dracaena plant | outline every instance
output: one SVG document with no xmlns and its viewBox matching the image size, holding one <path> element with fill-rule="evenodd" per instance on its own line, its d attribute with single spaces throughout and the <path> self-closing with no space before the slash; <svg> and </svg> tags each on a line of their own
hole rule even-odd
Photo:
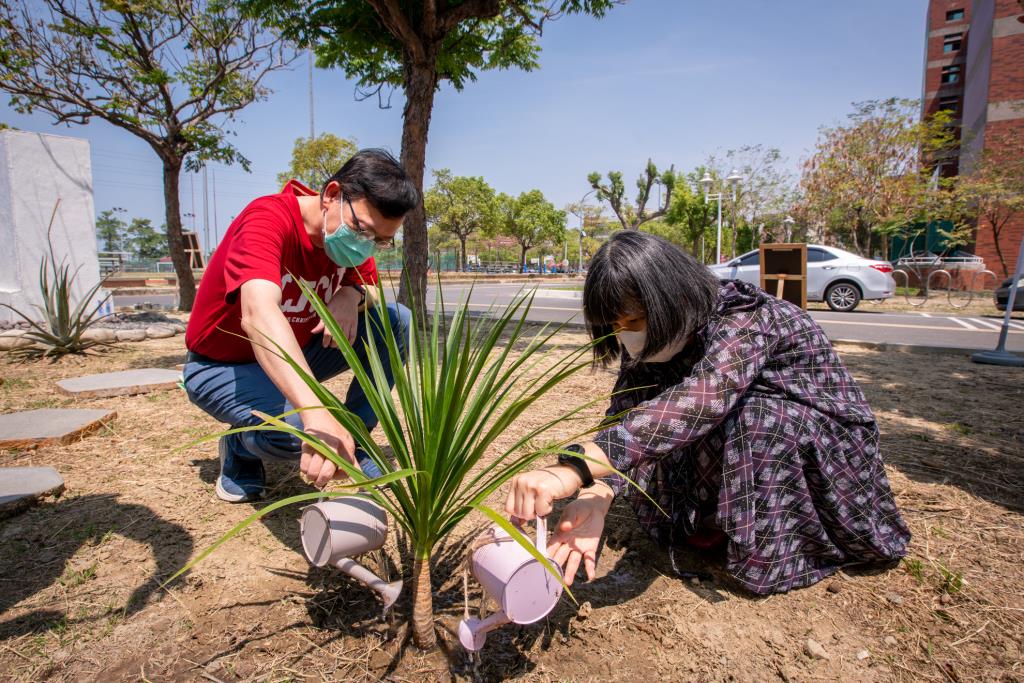
<svg viewBox="0 0 1024 683">
<path fill-rule="evenodd" d="M 549 325 L 538 330 L 526 323 L 533 295 L 520 293 L 506 307 L 492 309 L 487 316 L 471 316 L 467 300 L 445 315 L 439 298 L 432 315 L 415 310 L 409 332 L 407 360 L 403 362 L 399 330 L 392 327 L 385 305 L 383 286 L 377 286 L 376 316 L 367 316 L 367 365 L 363 365 L 324 302 L 298 278 L 304 292 L 340 348 L 379 419 L 381 433 L 391 455 L 373 439 L 360 419 L 346 409 L 343 402 L 272 341 L 264 342 L 290 364 L 330 412 L 344 426 L 384 474 L 371 480 L 315 437 L 289 426 L 280 416 L 263 416 L 263 424 L 226 431 L 203 440 L 241 431 L 278 429 L 295 435 L 345 471 L 352 480 L 328 496 L 351 495 L 355 487 L 383 507 L 408 538 L 412 552 L 413 633 L 416 644 L 425 649 L 435 645 L 430 561 L 434 547 L 470 513 L 477 510 L 501 527 L 558 577 L 555 568 L 512 523 L 485 503 L 497 489 L 537 460 L 560 452 L 566 439 L 538 446 L 545 433 L 566 420 L 581 419 L 581 412 L 598 402 L 588 401 L 517 432 L 518 436 L 509 446 L 498 446 L 498 438 L 512 430 L 523 413 L 570 376 L 589 366 L 590 343 L 559 355 L 542 353 L 545 345 L 562 327 Z M 174 576 L 179 575 L 258 518 L 285 505 L 312 500 L 326 494 L 314 492 L 275 502 L 243 521 Z M 389 364 L 395 380 L 393 392 L 385 378 L 385 366 Z M 376 340 L 383 340 L 386 353 L 378 351 Z M 583 430 L 572 437 L 577 438 L 593 430 Z"/>
<path fill-rule="evenodd" d="M 51 234 L 54 221 L 60 202 L 59 198 L 55 204 L 47 230 L 48 253 L 41 260 L 39 270 L 39 288 L 43 305 L 34 305 L 37 314 L 29 314 L 7 304 L 0 304 L 9 309 L 29 324 L 30 328 L 25 334 L 25 338 L 33 343 L 29 346 L 14 349 L 9 353 L 22 359 L 53 357 L 74 353 L 83 353 L 92 347 L 109 344 L 84 336 L 87 330 L 101 320 L 100 311 L 109 296 L 96 303 L 92 303 L 103 282 L 96 282 L 75 304 L 73 290 L 80 268 L 73 270 L 65 258 L 58 262 L 55 254 Z"/>
</svg>

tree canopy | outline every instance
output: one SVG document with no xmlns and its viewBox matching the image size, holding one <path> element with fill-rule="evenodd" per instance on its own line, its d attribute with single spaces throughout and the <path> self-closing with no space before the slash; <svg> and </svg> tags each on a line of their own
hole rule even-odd
<svg viewBox="0 0 1024 683">
<path fill-rule="evenodd" d="M 491 228 L 496 220 L 495 192 L 482 177 L 453 176 L 449 169 L 434 170 L 434 184 L 424 197 L 428 225 L 441 233 L 446 233 L 457 239 L 460 246 L 460 269 L 465 271 L 467 262 L 466 243 L 470 235 Z"/>
<path fill-rule="evenodd" d="M 313 138 L 301 137 L 296 139 L 293 148 L 292 157 L 288 170 L 277 175 L 278 183 L 283 186 L 289 179 L 295 179 L 314 189 L 319 190 L 327 180 L 340 169 L 342 165 L 358 151 L 358 144 L 354 138 L 343 138 L 330 133 L 323 133 Z"/>
<path fill-rule="evenodd" d="M 11 107 L 24 114 L 39 110 L 50 114 L 57 123 L 84 124 L 97 117 L 144 140 L 154 151 L 162 163 L 167 236 L 179 284 L 181 307 L 189 311 L 195 296 L 195 283 L 184 248 L 179 203 L 179 176 L 182 165 L 195 169 L 210 161 L 248 166 L 248 161 L 231 142 L 228 126 L 242 107 L 267 97 L 269 90 L 260 83 L 269 72 L 285 67 L 293 59 L 278 37 L 261 29 L 256 21 L 243 15 L 235 5 L 217 0 L 14 0 L 0 4 L 0 88 L 11 94 Z"/>
</svg>

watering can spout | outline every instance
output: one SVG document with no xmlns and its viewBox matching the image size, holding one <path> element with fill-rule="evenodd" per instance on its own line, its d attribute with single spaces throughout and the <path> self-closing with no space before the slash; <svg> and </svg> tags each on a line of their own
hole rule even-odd
<svg viewBox="0 0 1024 683">
<path fill-rule="evenodd" d="M 487 633 L 511 622 L 510 618 L 504 612 L 496 612 L 482 620 L 472 617 L 460 621 L 458 635 L 461 643 L 468 651 L 475 652 L 483 648 Z"/>
<path fill-rule="evenodd" d="M 336 568 L 375 591 L 379 594 L 384 604 L 384 610 L 387 611 L 399 597 L 403 584 L 401 580 L 389 583 L 380 578 L 375 574 L 351 558 L 341 558 L 335 564 Z"/>
</svg>

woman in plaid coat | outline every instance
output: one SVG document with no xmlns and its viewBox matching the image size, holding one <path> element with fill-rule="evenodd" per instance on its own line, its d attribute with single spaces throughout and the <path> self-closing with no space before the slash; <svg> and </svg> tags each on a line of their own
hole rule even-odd
<svg viewBox="0 0 1024 683">
<path fill-rule="evenodd" d="M 744 588 L 762 595 L 810 585 L 848 564 L 891 561 L 902 557 L 911 536 L 896 507 L 880 456 L 878 427 L 865 398 L 819 326 L 799 308 L 740 281 L 717 281 L 705 267 L 664 239 L 636 231 L 620 231 L 593 258 L 584 289 L 584 312 L 595 347 L 595 363 L 621 362 L 607 425 L 590 443 L 569 445 L 557 464 L 515 477 L 507 502 L 508 513 L 527 519 L 550 512 L 553 500 L 581 492 L 565 509 L 549 548 L 570 582 L 581 562 L 591 578 L 606 514 L 615 494 L 627 495 L 643 527 L 668 547 L 718 537 L 726 544 L 726 569 Z M 626 474 L 646 495 L 626 484 L 615 472 Z"/>
</svg>

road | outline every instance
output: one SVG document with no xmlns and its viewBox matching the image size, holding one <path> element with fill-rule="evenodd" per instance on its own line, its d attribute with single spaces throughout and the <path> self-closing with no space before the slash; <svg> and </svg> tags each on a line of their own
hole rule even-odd
<svg viewBox="0 0 1024 683">
<path fill-rule="evenodd" d="M 838 313 L 830 311 L 810 311 L 811 315 L 822 327 L 831 339 L 853 341 L 986 350 L 995 348 L 1002 319 L 977 316 L 954 316 L 913 312 L 901 313 L 887 313 L 871 311 L 870 304 L 863 304 L 858 310 L 851 313 Z M 582 322 L 580 291 L 541 289 L 531 309 L 531 320 L 563 322 L 571 320 Z M 484 310 L 493 303 L 500 305 L 509 302 L 519 289 L 515 284 L 480 284 L 473 287 L 470 305 L 474 310 Z M 1024 351 L 1024 320 L 1012 320 L 1006 349 L 1019 352 Z M 469 292 L 469 285 L 451 284 L 444 287 L 444 302 L 446 306 L 458 304 Z M 428 307 L 434 303 L 433 291 L 428 296 Z"/>
<path fill-rule="evenodd" d="M 822 327 L 831 339 L 853 341 L 986 350 L 995 348 L 1002 319 L 978 316 L 958 316 L 912 312 L 888 313 L 872 311 L 871 304 L 862 304 L 860 309 L 851 313 L 837 313 L 829 311 L 811 311 L 811 315 Z M 556 322 L 583 321 L 578 290 L 540 289 L 531 309 L 530 320 Z M 473 310 L 483 311 L 495 304 L 500 306 L 509 302 L 521 288 L 516 283 L 496 284 L 483 283 L 473 286 L 470 305 Z M 132 295 L 114 297 L 115 306 L 132 306 L 147 302 L 160 306 L 172 306 L 174 299 L 172 295 Z M 443 302 L 447 306 L 455 306 L 471 292 L 469 284 L 450 284 L 444 286 Z M 1024 320 L 1012 320 L 1007 342 L 1007 350 L 1024 352 Z M 428 308 L 432 308 L 436 296 L 432 287 L 428 294 Z"/>
</svg>

